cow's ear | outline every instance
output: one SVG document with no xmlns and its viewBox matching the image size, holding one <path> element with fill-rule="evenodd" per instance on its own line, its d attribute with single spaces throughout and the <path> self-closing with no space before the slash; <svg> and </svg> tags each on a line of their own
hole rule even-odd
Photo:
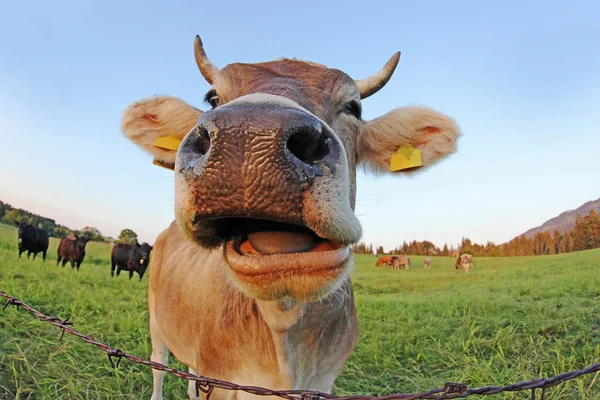
<svg viewBox="0 0 600 400">
<path fill-rule="evenodd" d="M 16 221 L 14 221 L 15 226 L 18 227 L 19 227 L 20 223 Z"/>
<path fill-rule="evenodd" d="M 174 169 L 177 148 L 179 144 L 195 125 L 202 112 L 180 99 L 168 96 L 159 96 L 148 99 L 141 100 L 131 105 L 124 111 L 122 124 L 121 128 L 125 136 L 154 156 L 154 163 L 169 169 Z"/>
<path fill-rule="evenodd" d="M 393 110 L 381 117 L 363 124 L 360 131 L 358 141 L 358 161 L 363 167 L 374 172 L 401 172 L 408 173 L 424 169 L 455 152 L 458 138 L 461 134 L 459 128 L 452 119 L 433 110 L 425 107 L 401 107 Z"/>
</svg>

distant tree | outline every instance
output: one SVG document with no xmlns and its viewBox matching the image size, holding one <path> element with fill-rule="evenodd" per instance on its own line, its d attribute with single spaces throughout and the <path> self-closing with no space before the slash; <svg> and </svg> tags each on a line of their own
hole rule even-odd
<svg viewBox="0 0 600 400">
<path fill-rule="evenodd" d="M 123 229 L 120 233 L 119 237 L 118 238 L 119 241 L 124 243 L 128 243 L 132 244 L 136 242 L 138 237 L 136 233 L 133 230 L 129 229 Z"/>
<path fill-rule="evenodd" d="M 8 222 L 12 222 L 14 221 L 16 222 L 20 222 L 22 217 L 18 209 L 13 209 L 5 213 L 4 219 Z"/>
<path fill-rule="evenodd" d="M 580 251 L 586 249 L 586 243 L 587 239 L 585 222 L 581 216 L 577 216 L 575 226 L 572 231 L 574 244 L 574 247 L 572 251 Z"/>
<path fill-rule="evenodd" d="M 442 250 L 441 255 L 444 256 L 449 256 L 449 250 L 447 244 L 448 243 L 445 243 Z"/>
<path fill-rule="evenodd" d="M 584 223 L 586 227 L 586 239 L 585 241 L 586 249 L 592 249 L 600 247 L 600 217 L 596 211 L 591 210 L 588 215 L 584 217 Z"/>
<path fill-rule="evenodd" d="M 561 249 L 560 251 L 561 245 L 562 240 L 563 242 L 563 237 L 560 232 L 561 231 L 555 230 L 553 234 L 554 248 L 554 253 L 552 254 L 557 254 L 561 253 Z"/>
<path fill-rule="evenodd" d="M 2 219 L 5 215 L 12 207 L 10 207 L 10 205 L 1 201 L 0 202 L 0 219 Z"/>
<path fill-rule="evenodd" d="M 572 232 L 568 232 L 570 233 L 566 236 L 565 243 L 565 252 L 571 252 L 575 251 L 575 244 Z"/>
<path fill-rule="evenodd" d="M 381 246 L 377 247 L 376 255 L 377 253 L 378 257 L 380 255 L 384 255 L 385 253 L 384 248 L 383 250 L 383 246 Z"/>
<path fill-rule="evenodd" d="M 81 234 L 89 238 L 90 240 L 95 241 L 104 241 L 104 238 L 101 232 L 96 228 L 90 226 L 86 226 L 81 230 Z"/>
</svg>

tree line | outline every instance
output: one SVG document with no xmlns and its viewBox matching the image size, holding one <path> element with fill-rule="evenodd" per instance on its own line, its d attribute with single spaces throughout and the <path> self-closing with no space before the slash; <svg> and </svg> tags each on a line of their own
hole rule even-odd
<svg viewBox="0 0 600 400">
<path fill-rule="evenodd" d="M 113 242 L 116 240 L 104 235 L 95 227 L 87 226 L 79 230 L 69 228 L 63 225 L 59 224 L 53 219 L 42 216 L 23 209 L 14 207 L 10 204 L 0 200 L 0 223 L 13 226 L 15 222 L 24 222 L 30 224 L 46 231 L 52 237 L 61 238 L 69 234 L 73 234 L 85 236 L 92 241 L 103 242 Z M 137 239 L 137 235 L 132 229 L 123 229 L 120 234 L 118 240 L 125 243 L 134 243 Z"/>
<path fill-rule="evenodd" d="M 577 216 L 574 228 L 568 232 L 562 233 L 556 230 L 552 233 L 548 232 L 538 232 L 532 238 L 528 238 L 524 235 L 518 236 L 506 243 L 498 245 L 490 241 L 484 244 L 473 243 L 469 238 L 463 238 L 460 244 L 455 248 L 446 244 L 441 249 L 428 240 L 420 241 L 405 242 L 400 246 L 395 248 L 388 254 L 449 256 L 455 250 L 476 256 L 497 257 L 528 256 L 558 254 L 600 248 L 600 215 L 592 209 L 585 217 Z M 376 248 L 371 244 L 359 243 L 352 248 L 356 254 L 374 254 L 381 255 L 386 254 L 381 246 Z"/>
</svg>

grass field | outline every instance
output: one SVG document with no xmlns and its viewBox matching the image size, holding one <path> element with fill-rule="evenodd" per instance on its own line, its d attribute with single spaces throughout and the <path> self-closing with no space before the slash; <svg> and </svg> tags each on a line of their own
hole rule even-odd
<svg viewBox="0 0 600 400">
<path fill-rule="evenodd" d="M 360 342 L 336 384 L 335 394 L 385 394 L 395 392 L 419 392 L 442 386 L 445 381 L 459 381 L 474 387 L 506 384 L 541 376 L 549 376 L 584 367 L 600 360 L 600 250 L 555 256 L 511 258 L 478 258 L 469 275 L 454 270 L 452 258 L 433 258 L 432 271 L 423 271 L 420 257 L 412 257 L 414 267 L 407 272 L 373 268 L 375 257 L 359 255 L 353 279 L 361 328 Z M 55 266 L 57 241 L 52 240 L 47 263 L 17 258 L 15 229 L 0 224 L 0 288 L 49 315 L 71 318 L 78 330 L 125 351 L 147 358 L 151 352 L 146 309 L 147 280 L 110 279 L 109 245 L 89 243 L 86 260 L 79 271 Z M 150 370 L 124 361 L 119 369 L 113 371 L 104 353 L 69 335 L 59 342 L 60 330 L 37 320 L 23 311 L 10 307 L 0 314 L 0 399 L 130 399 L 149 398 L 152 384 Z M 547 399 L 600 399 L 599 374 L 592 374 L 549 390 Z M 185 399 L 186 382 L 168 375 L 165 381 L 165 399 Z M 528 393 L 493 396 L 499 399 L 527 399 Z M 171 357 L 170 365 L 179 369 L 184 367 Z"/>
</svg>

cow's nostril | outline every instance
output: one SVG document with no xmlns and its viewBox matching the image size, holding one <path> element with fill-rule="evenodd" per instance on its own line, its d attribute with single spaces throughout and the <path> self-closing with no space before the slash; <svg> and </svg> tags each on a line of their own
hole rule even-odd
<svg viewBox="0 0 600 400">
<path fill-rule="evenodd" d="M 204 155 L 208 152 L 210 145 L 210 137 L 207 129 L 201 126 L 197 126 L 196 129 L 193 141 L 192 146 L 191 146 L 194 151 L 200 155 Z"/>
<path fill-rule="evenodd" d="M 300 130 L 290 136 L 286 144 L 287 149 L 297 158 L 305 164 L 312 165 L 324 158 L 329 154 L 329 137 L 322 133 L 311 130 Z"/>
</svg>

